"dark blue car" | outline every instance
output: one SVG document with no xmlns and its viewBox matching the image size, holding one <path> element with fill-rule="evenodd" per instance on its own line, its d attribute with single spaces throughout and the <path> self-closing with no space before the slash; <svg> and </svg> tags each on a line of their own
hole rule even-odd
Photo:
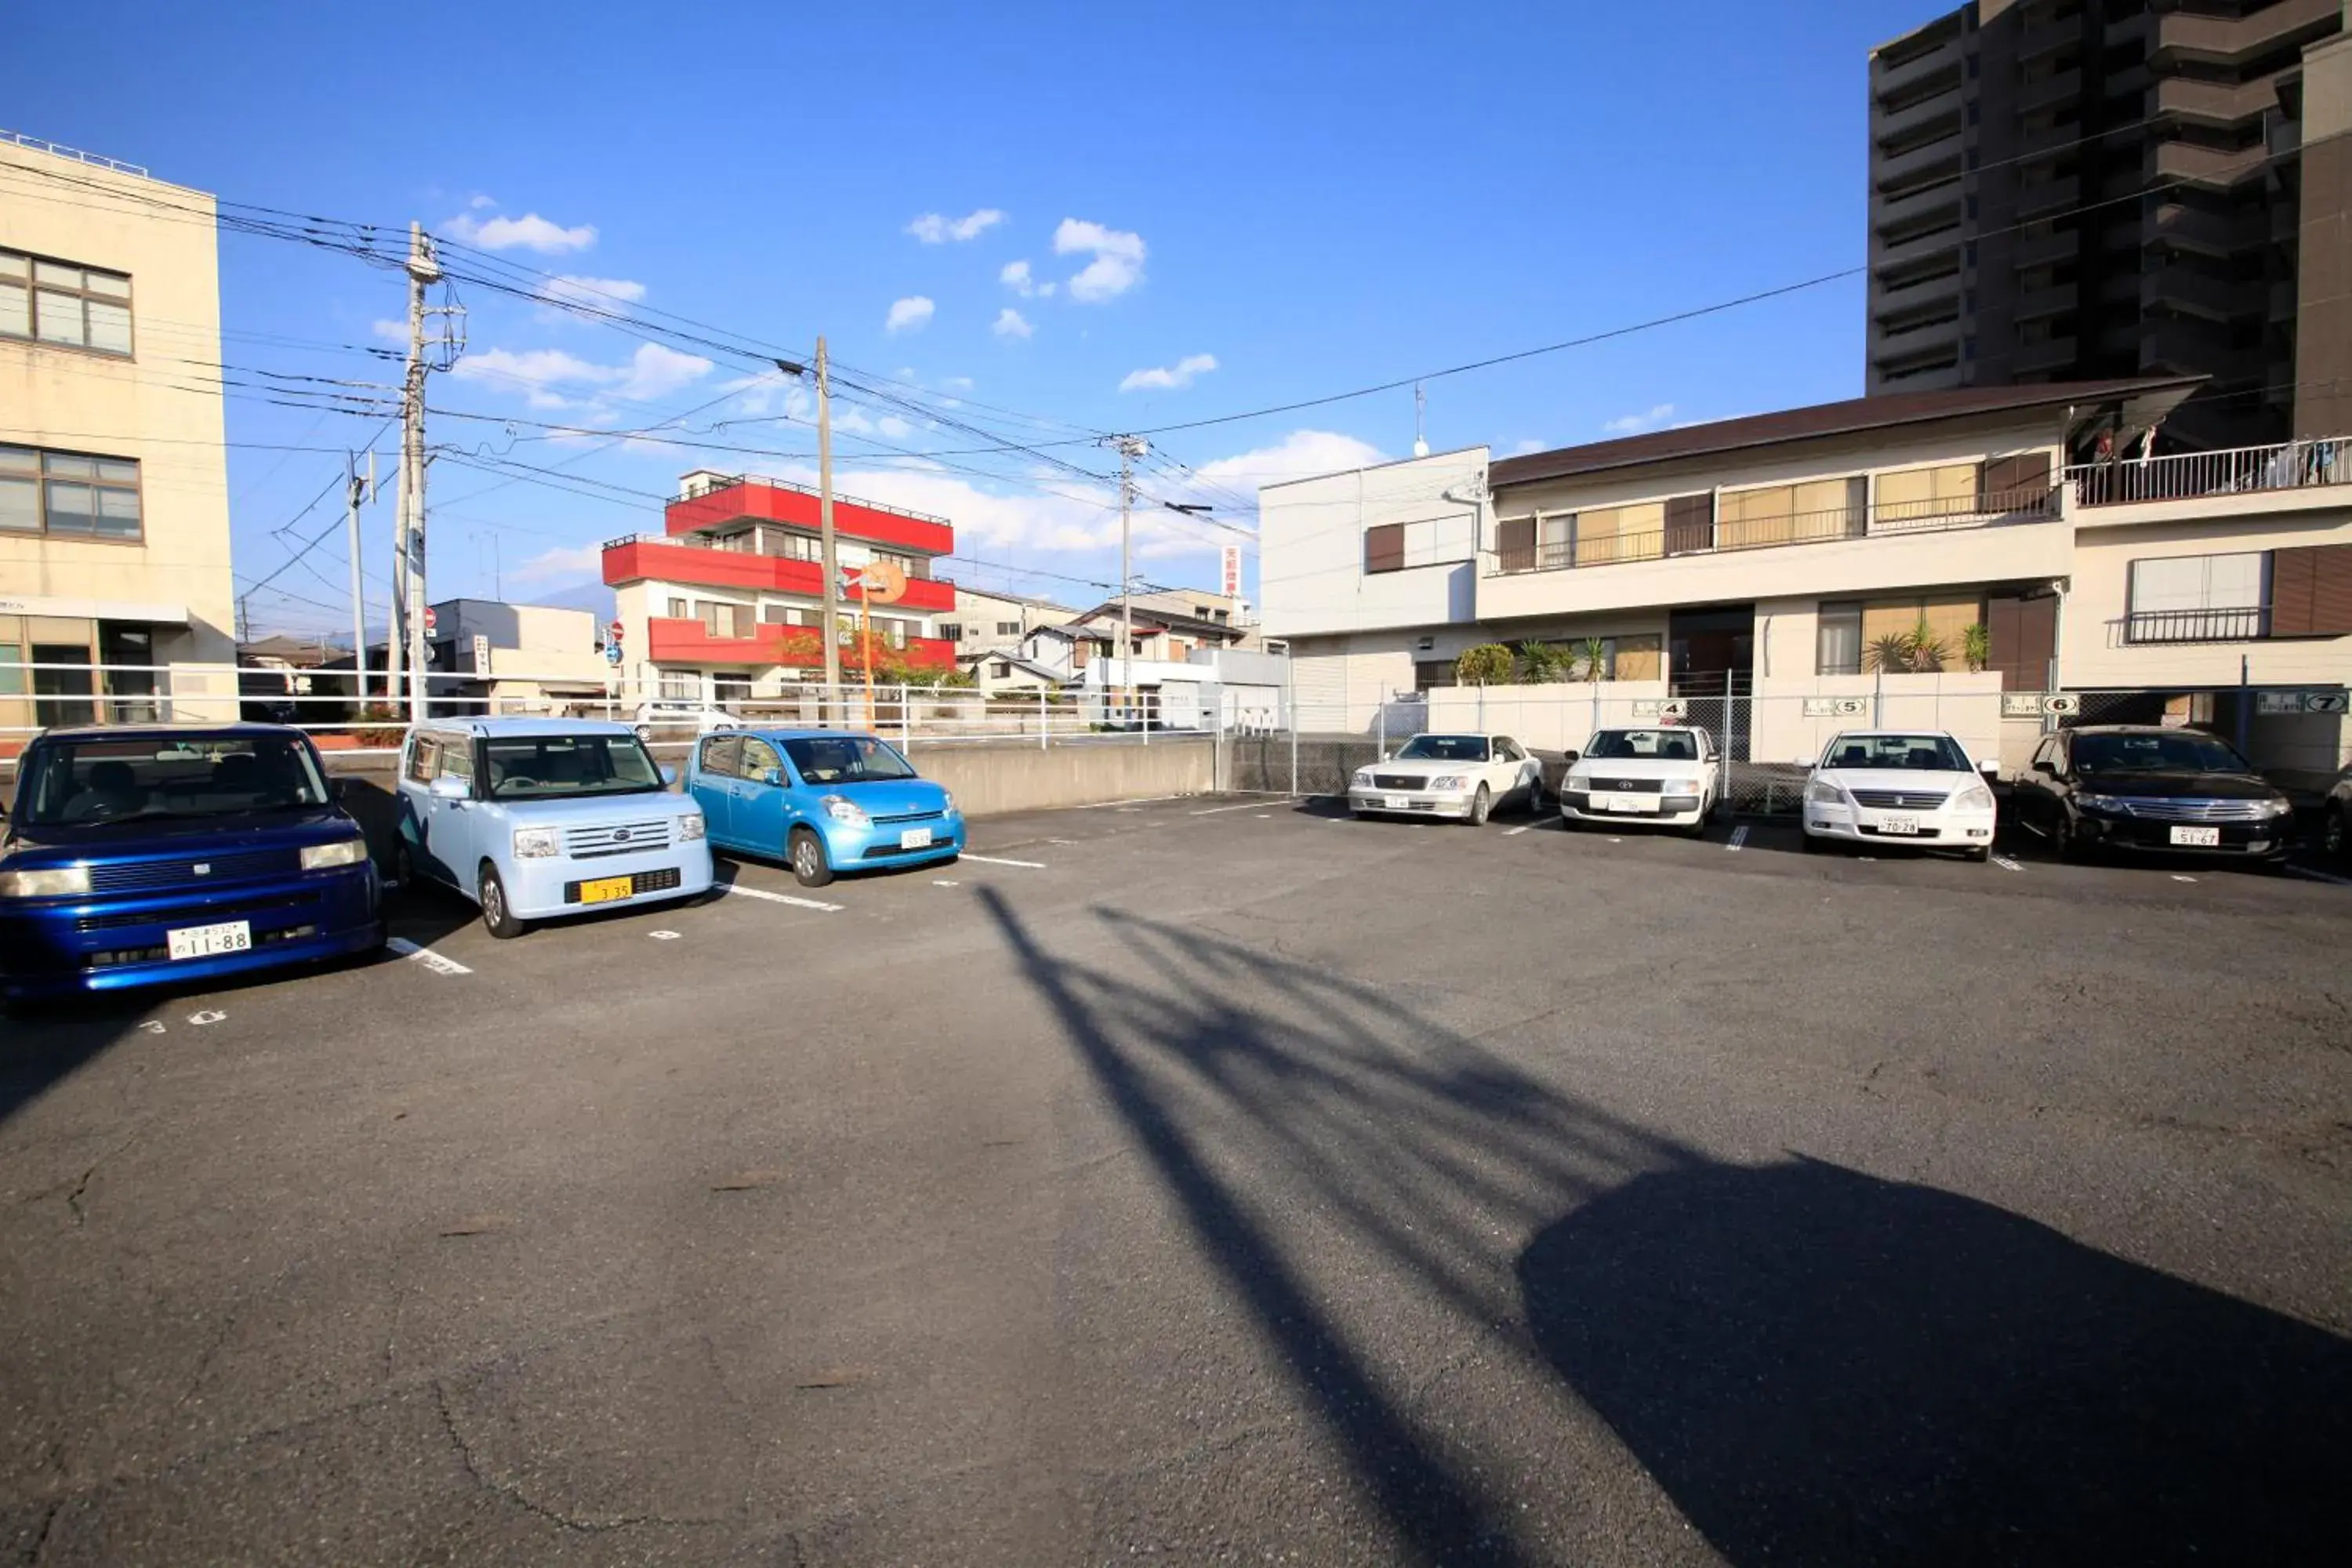
<svg viewBox="0 0 2352 1568">
<path fill-rule="evenodd" d="M 52 730 L 36 738 L 20 759 L 15 812 L 0 826 L 0 999 L 14 1003 L 44 996 L 217 978 L 255 969 L 371 951 L 385 940 L 381 887 L 359 826 L 341 808 L 308 738 L 289 727 L 238 724 Z"/>
</svg>

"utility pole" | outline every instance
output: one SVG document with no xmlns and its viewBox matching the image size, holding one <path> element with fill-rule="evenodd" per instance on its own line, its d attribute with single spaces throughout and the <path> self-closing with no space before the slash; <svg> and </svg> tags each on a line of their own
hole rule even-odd
<svg viewBox="0 0 2352 1568">
<path fill-rule="evenodd" d="M 363 500 L 373 493 L 374 479 L 374 453 L 371 450 L 367 479 L 359 478 L 355 457 L 347 450 L 347 534 L 353 634 L 353 676 L 354 718 L 366 702 L 366 650 L 362 562 L 360 510 Z"/>
<path fill-rule="evenodd" d="M 822 631 L 824 657 L 824 722 L 829 723 L 839 704 L 840 661 L 837 618 L 838 569 L 832 470 L 829 401 L 829 361 L 826 339 L 818 337 L 815 358 L 818 422 L 822 591 Z"/>
<path fill-rule="evenodd" d="M 407 603 L 404 605 L 411 722 L 422 722 L 427 716 L 427 644 L 424 616 L 429 598 L 425 585 L 425 382 L 426 372 L 425 329 L 426 286 L 441 277 L 433 248 L 418 223 L 412 222 L 408 264 L 410 348 L 403 390 L 403 460 L 400 531 Z"/>
<path fill-rule="evenodd" d="M 1130 551 L 1131 540 L 1130 518 L 1133 495 L 1131 462 L 1149 452 L 1149 442 L 1134 436 L 1116 437 L 1120 456 L 1119 499 L 1121 534 L 1121 704 L 1123 716 L 1132 711 L 1134 704 L 1134 687 L 1132 679 L 1133 638 Z"/>
</svg>

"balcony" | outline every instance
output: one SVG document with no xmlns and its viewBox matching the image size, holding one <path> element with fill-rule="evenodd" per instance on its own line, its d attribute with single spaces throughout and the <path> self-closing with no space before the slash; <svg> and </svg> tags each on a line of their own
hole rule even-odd
<svg viewBox="0 0 2352 1568">
<path fill-rule="evenodd" d="M 2231 150 L 2211 148 L 2179 141 L 2168 141 L 2156 146 L 2154 178 L 2158 182 L 2188 184 L 2211 189 L 2225 190 L 2246 181 L 2263 178 L 2266 157 L 2263 148 Z"/>
<path fill-rule="evenodd" d="M 2073 311 L 2078 305 L 2078 289 L 2073 282 L 2045 285 L 2022 291 L 2017 296 L 2011 311 L 2011 321 L 2020 322 L 2054 318 Z"/>
<path fill-rule="evenodd" d="M 2070 67 L 2024 85 L 2020 89 L 2014 102 L 2014 111 L 2021 116 L 2072 101 L 2081 95 L 2082 79 L 2080 68 Z"/>
<path fill-rule="evenodd" d="M 664 527 L 674 536 L 736 524 L 766 521 L 813 531 L 820 527 L 820 496 L 815 489 L 791 481 L 755 476 L 740 476 L 689 498 L 667 503 Z M 946 519 L 836 495 L 835 501 L 835 529 L 840 537 L 914 554 L 940 555 L 954 552 L 953 529 Z"/>
<path fill-rule="evenodd" d="M 1880 153 L 1872 170 L 1874 182 L 1882 192 L 1915 185 L 1925 180 L 1956 177 L 1962 172 L 1963 143 L 1958 136 L 1949 132 L 1897 153 Z"/>
<path fill-rule="evenodd" d="M 647 622 L 647 657 L 659 665 L 776 666 L 799 668 L 821 668 L 824 655 L 818 628 L 762 623 L 747 637 L 730 637 L 713 635 L 699 619 L 652 618 Z M 877 632 L 873 637 L 877 674 L 895 658 L 914 666 L 952 668 L 957 656 L 954 643 L 937 638 L 908 637 L 902 647 L 892 645 Z M 853 632 L 845 632 L 842 643 L 842 665 L 863 672 L 859 637 Z"/>
<path fill-rule="evenodd" d="M 2259 119 L 2279 108 L 2275 83 L 2267 78 L 2235 84 L 2167 76 L 2154 85 L 2154 114 L 2213 125 L 2233 125 Z"/>
<path fill-rule="evenodd" d="M 1597 567 L 1633 562 L 1985 528 L 2007 523 L 2047 521 L 2060 515 L 2059 491 L 2044 484 L 1964 498 L 1890 502 L 1823 510 L 1598 536 L 1541 542 L 1530 552 L 1495 555 L 1486 562 L 1486 576 Z"/>
<path fill-rule="evenodd" d="M 2209 64 L 2242 65 L 2262 55 L 2318 39 L 2336 31 L 2342 16 L 2341 0 L 2281 0 L 2277 3 L 2242 16 L 2210 16 L 2174 11 L 2158 15 L 2149 58 L 2158 61 L 2191 58 Z"/>
<path fill-rule="evenodd" d="M 2019 343 L 2011 352 L 2011 365 L 2012 373 L 2022 375 L 2044 374 L 2065 370 L 2075 364 L 2078 357 L 2077 341 L 2072 334 L 2032 342 Z"/>
<path fill-rule="evenodd" d="M 1963 102 L 1958 91 L 1948 91 L 1893 110 L 1885 109 L 1874 104 L 1871 132 L 1876 142 L 1903 144 L 1920 137 L 1960 130 L 1962 124 Z"/>
<path fill-rule="evenodd" d="M 2216 257 L 2228 257 L 2262 241 L 2261 228 L 2236 216 L 2170 201 L 2155 209 L 2144 235 L 2147 240 Z"/>
<path fill-rule="evenodd" d="M 1889 318 L 1910 313 L 1928 305 L 1948 305 L 1957 313 L 1962 286 L 1958 271 L 1953 268 L 1895 285 L 1874 279 L 1878 286 L 1872 302 L 1872 316 L 1883 323 Z"/>
<path fill-rule="evenodd" d="M 2222 322 L 2260 314 L 2268 300 L 2263 285 L 2211 276 L 2184 265 L 2169 265 L 2141 275 L 2140 298 L 2143 310 L 2161 307 L 2172 312 Z"/>
<path fill-rule="evenodd" d="M 2128 644 L 2169 644 L 2253 641 L 2269 637 L 2270 612 L 2267 605 L 2238 608 L 2171 610 L 2126 613 L 2122 621 L 2124 641 Z"/>
<path fill-rule="evenodd" d="M 1939 320 L 1881 330 L 1871 337 L 1869 354 L 1875 361 L 1891 361 L 1926 355 L 1932 350 L 1952 348 L 1956 351 L 1961 329 L 1956 315 L 1948 315 Z"/>
<path fill-rule="evenodd" d="M 714 548 L 690 537 L 636 536 L 608 542 L 603 551 L 604 580 L 609 586 L 645 579 L 695 586 L 780 594 L 814 600 L 823 598 L 823 568 L 817 562 Z M 909 577 L 899 605 L 907 610 L 952 612 L 956 606 L 955 585 L 947 580 Z"/>
<path fill-rule="evenodd" d="M 2094 507 L 2327 488 L 2344 488 L 2352 498 L 2352 437 L 2300 440 L 2271 446 L 2179 454 L 2143 460 L 2132 458 L 2070 467 L 2064 477 L 2074 487 L 2077 505 Z"/>
<path fill-rule="evenodd" d="M 1873 224 L 1883 236 L 1894 231 L 1944 226 L 1957 221 L 1963 195 L 1961 182 L 1957 177 L 1894 196 L 1881 196 L 1873 202 Z"/>
<path fill-rule="evenodd" d="M 1874 97 L 1880 103 L 1897 101 L 1907 103 L 1922 94 L 1948 90 L 1960 84 L 1963 62 L 1961 39 L 1956 36 L 1931 48 L 1893 65 L 1882 58 L 1875 62 L 1871 86 Z"/>
</svg>

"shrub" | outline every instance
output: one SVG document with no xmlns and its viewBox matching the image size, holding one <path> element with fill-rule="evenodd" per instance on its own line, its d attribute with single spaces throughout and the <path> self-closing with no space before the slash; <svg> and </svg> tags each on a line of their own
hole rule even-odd
<svg viewBox="0 0 2352 1568">
<path fill-rule="evenodd" d="M 1516 660 L 1511 649 L 1503 644 L 1496 643 L 1472 647 L 1457 657 L 1455 673 L 1458 683 L 1469 686 L 1509 684 L 1515 682 Z"/>
</svg>

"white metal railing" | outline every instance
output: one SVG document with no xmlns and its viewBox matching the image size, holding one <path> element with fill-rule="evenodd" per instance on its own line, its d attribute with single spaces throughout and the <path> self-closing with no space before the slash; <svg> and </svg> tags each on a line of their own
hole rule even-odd
<svg viewBox="0 0 2352 1568">
<path fill-rule="evenodd" d="M 29 148 L 110 171 L 143 177 L 150 176 L 146 167 L 130 163 L 17 132 L 0 128 L 0 142 Z"/>
<path fill-rule="evenodd" d="M 2304 438 L 2273 445 L 2144 458 L 2121 458 L 2068 467 L 2064 473 L 2082 506 L 2099 506 L 2352 484 L 2352 437 Z"/>
<path fill-rule="evenodd" d="M 1081 686 L 992 695 L 970 687 L 866 684 L 853 671 L 830 700 L 822 683 L 759 684 L 615 672 L 600 679 L 574 671 L 517 672 L 501 668 L 489 672 L 431 670 L 426 680 L 428 714 L 436 719 L 524 715 L 632 722 L 656 745 L 684 744 L 714 729 L 755 726 L 868 730 L 905 744 L 998 742 L 1037 745 L 1276 729 L 1283 723 L 1278 700 L 1247 699 L 1213 680 L 1137 689 Z M 331 752 L 385 753 L 399 748 L 409 728 L 407 706 L 392 707 L 382 694 L 383 671 L 367 671 L 365 698 L 354 700 L 350 668 L 302 670 L 222 665 L 128 666 L 0 660 L 0 766 L 42 730 L 89 725 L 217 724 L 242 721 L 294 723 Z"/>
</svg>

